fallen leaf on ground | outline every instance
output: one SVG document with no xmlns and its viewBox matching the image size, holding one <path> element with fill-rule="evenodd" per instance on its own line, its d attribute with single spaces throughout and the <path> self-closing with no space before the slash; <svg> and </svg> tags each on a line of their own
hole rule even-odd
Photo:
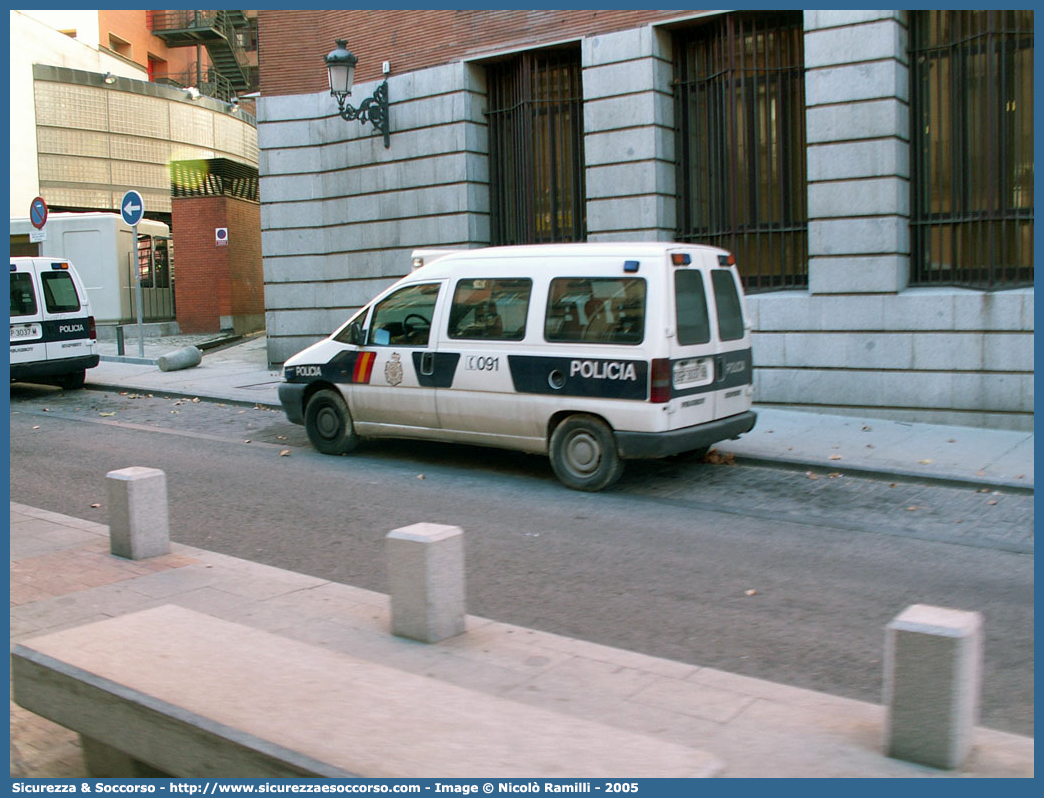
<svg viewBox="0 0 1044 798">
<path fill-rule="evenodd" d="M 916 511 L 924 508 L 920 506 L 910 506 L 905 509 L 908 511 Z"/>
<path fill-rule="evenodd" d="M 753 596 L 758 594 L 758 591 L 754 589 L 749 589 L 745 591 L 745 595 L 749 596 Z"/>
<path fill-rule="evenodd" d="M 806 477 L 811 480 L 818 480 L 820 477 L 816 474 L 813 472 L 806 472 Z"/>
<path fill-rule="evenodd" d="M 841 460 L 843 456 L 839 455 L 832 455 L 828 458 L 831 460 Z"/>
<path fill-rule="evenodd" d="M 930 459 L 923 459 L 918 462 L 921 464 L 926 465 L 934 463 L 934 460 Z"/>
<path fill-rule="evenodd" d="M 280 451 L 279 456 L 282 457 L 286 456 L 290 456 L 291 452 L 288 448 L 284 450 Z"/>
<path fill-rule="evenodd" d="M 990 500 L 986 503 L 989 505 L 996 505 L 998 501 L 994 500 Z"/>
<path fill-rule="evenodd" d="M 89 506 L 92 508 L 99 508 L 101 504 L 97 503 L 93 503 Z"/>
<path fill-rule="evenodd" d="M 101 412 L 100 411 L 99 416 L 106 417 L 111 417 L 116 415 L 116 413 L 114 412 Z"/>
<path fill-rule="evenodd" d="M 704 459 L 704 463 L 723 465 L 735 465 L 735 455 L 731 453 L 722 453 L 717 450 L 712 448 L 707 454 Z"/>
</svg>

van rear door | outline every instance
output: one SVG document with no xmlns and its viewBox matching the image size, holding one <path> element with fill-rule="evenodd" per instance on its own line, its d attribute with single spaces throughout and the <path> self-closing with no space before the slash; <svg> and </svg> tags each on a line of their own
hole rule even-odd
<svg viewBox="0 0 1044 798">
<path fill-rule="evenodd" d="M 749 410 L 751 406 L 751 396 L 747 388 L 752 382 L 752 363 L 750 333 L 747 328 L 738 276 L 734 267 L 721 262 L 718 268 L 713 268 L 710 273 L 713 300 L 716 307 L 718 348 L 715 366 L 715 412 L 717 418 L 724 418 Z"/>
<path fill-rule="evenodd" d="M 90 331 L 91 320 L 85 292 L 66 262 L 57 261 L 40 265 L 37 271 L 41 287 L 43 321 L 48 360 L 57 360 L 90 355 L 94 353 Z"/>
<path fill-rule="evenodd" d="M 671 276 L 673 287 L 675 333 L 670 360 L 671 397 L 676 410 L 670 417 L 670 427 L 676 429 L 689 427 L 716 419 L 715 396 L 716 362 L 719 352 L 716 330 L 712 320 L 713 306 L 710 299 L 709 273 L 693 263 L 674 267 Z"/>
<path fill-rule="evenodd" d="M 42 361 L 46 359 L 46 346 L 43 335 L 43 304 L 40 299 L 38 281 L 31 261 L 21 261 L 17 263 L 11 263 L 10 280 L 10 363 L 15 364 Z"/>
</svg>

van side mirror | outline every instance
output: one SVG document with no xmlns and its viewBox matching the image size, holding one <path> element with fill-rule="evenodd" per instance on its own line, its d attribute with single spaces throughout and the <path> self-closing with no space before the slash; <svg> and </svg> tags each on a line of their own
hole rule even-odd
<svg viewBox="0 0 1044 798">
<path fill-rule="evenodd" d="M 365 339 L 361 325 L 357 322 L 352 322 L 349 327 L 349 342 L 351 345 L 360 346 L 364 345 Z"/>
</svg>

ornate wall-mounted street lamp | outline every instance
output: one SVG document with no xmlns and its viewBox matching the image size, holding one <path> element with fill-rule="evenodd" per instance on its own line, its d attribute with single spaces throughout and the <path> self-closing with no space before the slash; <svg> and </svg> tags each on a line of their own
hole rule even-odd
<svg viewBox="0 0 1044 798">
<path fill-rule="evenodd" d="M 363 125 L 368 121 L 383 134 L 385 148 L 390 147 L 389 112 L 387 79 L 377 87 L 372 97 L 364 98 L 357 108 L 345 102 L 351 93 L 357 57 L 347 49 L 347 41 L 338 39 L 336 43 L 337 47 L 325 57 L 331 93 L 337 100 L 342 118 L 349 121 L 358 119 Z M 385 64 L 385 75 L 388 70 Z"/>
</svg>

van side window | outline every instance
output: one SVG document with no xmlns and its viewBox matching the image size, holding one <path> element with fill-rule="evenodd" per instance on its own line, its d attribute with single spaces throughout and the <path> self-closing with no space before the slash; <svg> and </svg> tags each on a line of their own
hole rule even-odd
<svg viewBox="0 0 1044 798">
<path fill-rule="evenodd" d="M 745 328 L 742 308 L 734 277 L 730 271 L 723 269 L 714 269 L 711 273 L 711 279 L 717 308 L 718 318 L 719 336 L 722 341 L 736 340 L 744 337 Z"/>
<path fill-rule="evenodd" d="M 36 315 L 37 311 L 36 298 L 31 275 L 27 273 L 10 273 L 10 316 Z"/>
<path fill-rule="evenodd" d="M 505 340 L 522 340 L 524 336 L 532 283 L 531 279 L 462 279 L 457 283 L 451 308 L 448 334 L 451 339 Z"/>
<path fill-rule="evenodd" d="M 695 269 L 680 269 L 675 272 L 675 301 L 678 341 L 680 345 L 704 344 L 710 342 L 710 328 L 705 289 L 702 273 Z"/>
<path fill-rule="evenodd" d="M 43 292 L 47 311 L 53 313 L 60 313 L 73 312 L 80 309 L 80 301 L 71 275 L 66 271 L 41 272 Z"/>
<path fill-rule="evenodd" d="M 439 284 L 421 284 L 404 287 L 380 301 L 374 308 L 369 335 L 369 344 L 384 346 L 426 346 L 430 337 L 432 319 L 439 291 Z"/>
<path fill-rule="evenodd" d="M 617 344 L 639 344 L 643 341 L 646 303 L 646 284 L 643 278 L 558 278 L 551 281 L 545 328 L 545 339 L 554 342 L 587 342 Z"/>
</svg>

